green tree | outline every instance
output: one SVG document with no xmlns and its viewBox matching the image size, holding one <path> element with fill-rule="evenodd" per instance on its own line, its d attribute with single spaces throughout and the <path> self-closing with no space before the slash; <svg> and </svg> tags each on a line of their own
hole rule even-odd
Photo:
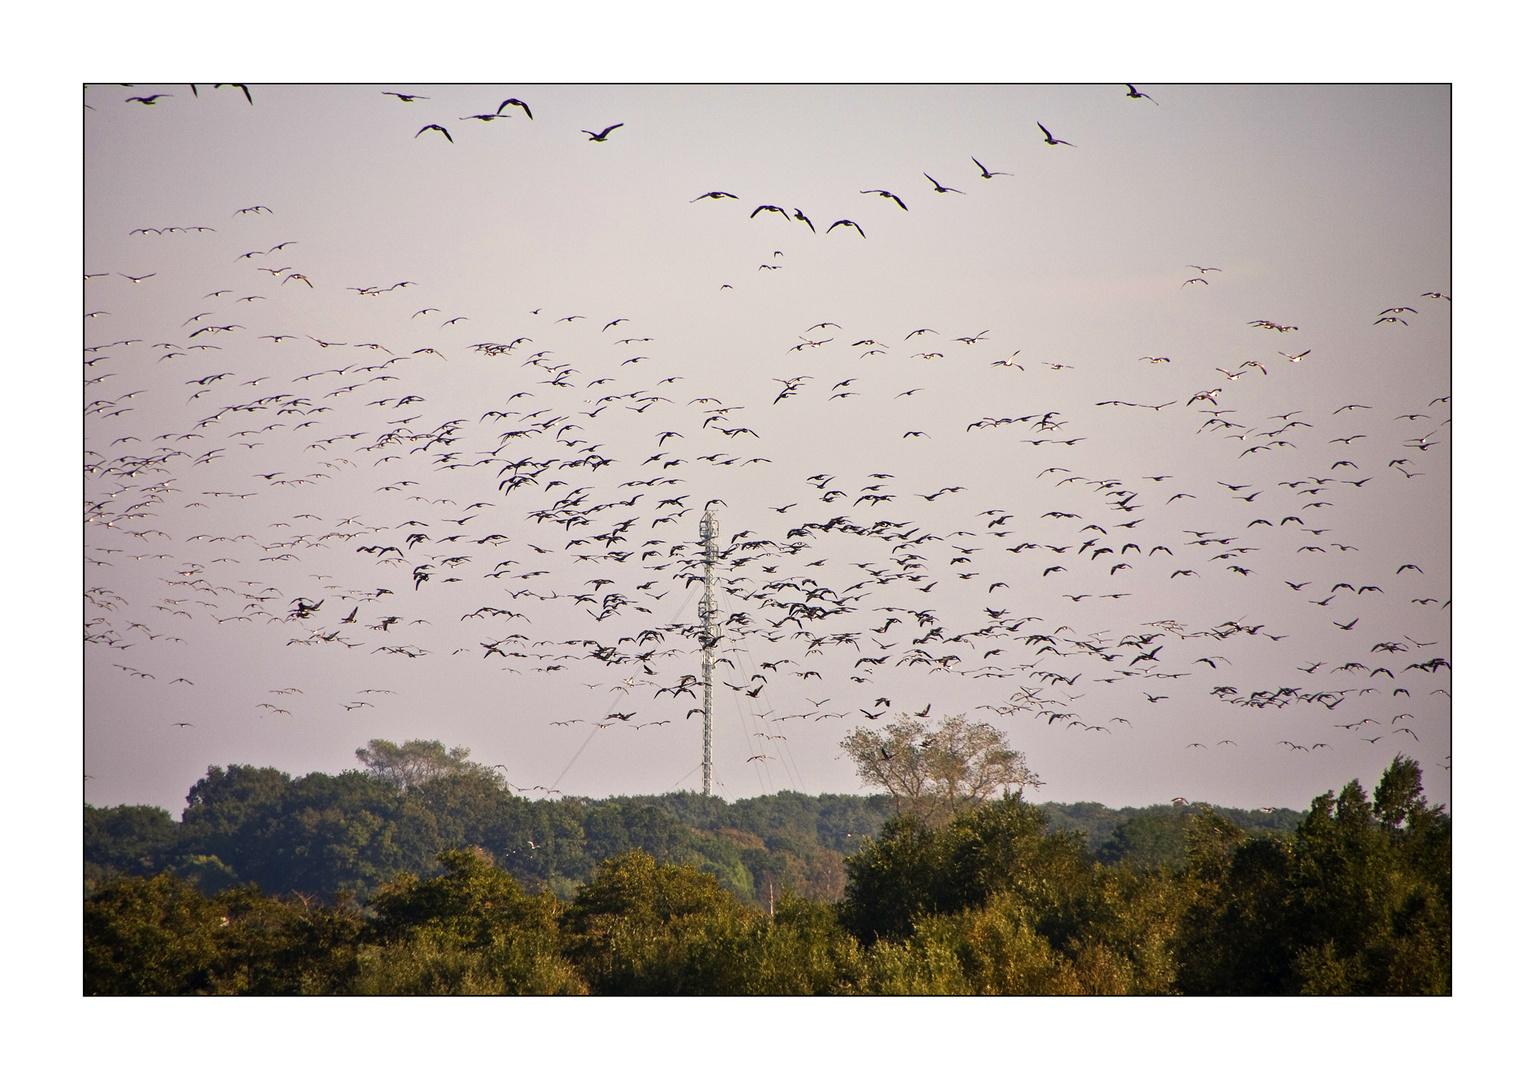
<svg viewBox="0 0 1535 1080">
<path fill-rule="evenodd" d="M 177 837 L 177 853 L 215 855 L 226 865 L 241 870 L 254 836 L 270 818 L 279 813 L 292 781 L 289 775 L 276 769 L 230 764 L 227 769 L 210 765 L 206 775 L 190 788 Z"/>
<path fill-rule="evenodd" d="M 438 777 L 471 774 L 477 774 L 490 779 L 499 779 L 502 787 L 506 784 L 495 769 L 469 761 L 470 750 L 463 746 L 446 749 L 439 740 L 412 740 L 400 745 L 381 739 L 372 739 L 367 746 L 356 751 L 356 756 L 370 774 L 385 780 L 404 791 Z"/>
<path fill-rule="evenodd" d="M 322 905 L 307 897 L 295 895 L 282 899 L 268 896 L 252 885 L 222 891 L 215 900 L 223 912 L 215 938 L 220 950 L 214 971 L 216 992 L 229 994 L 278 995 L 330 995 L 350 992 L 358 973 L 359 948 L 366 928 L 360 911 L 343 894 L 335 905 Z"/>
<path fill-rule="evenodd" d="M 87 805 L 84 809 L 84 857 L 87 888 L 121 874 L 151 875 L 162 869 L 177 840 L 177 822 L 161 807 L 143 805 L 100 808 Z"/>
<path fill-rule="evenodd" d="M 1099 860 L 1107 865 L 1123 863 L 1127 866 L 1143 869 L 1180 864 L 1186 856 L 1187 848 L 1183 815 L 1159 809 L 1135 815 L 1119 823 L 1097 853 Z"/>
<path fill-rule="evenodd" d="M 423 881 L 407 874 L 381 891 L 372 902 L 377 917 L 370 931 L 374 944 L 363 951 L 356 988 L 359 992 L 389 994 L 548 994 L 585 993 L 587 987 L 561 953 L 558 916 L 561 904 L 549 893 L 529 894 L 482 849 L 456 849 L 443 852 L 439 858 L 447 873 Z"/>
<path fill-rule="evenodd" d="M 581 886 L 562 920 L 568 937 L 567 951 L 595 993 L 625 994 L 715 994 L 740 992 L 753 966 L 751 943 L 763 917 L 747 908 L 710 875 L 693 867 L 660 864 L 643 852 L 633 852 L 605 861 L 586 885 Z"/>
<path fill-rule="evenodd" d="M 859 778 L 865 783 L 889 791 L 897 814 L 913 814 L 922 822 L 945 821 L 1003 789 L 1043 786 L 1039 777 L 1026 767 L 1023 753 L 1009 748 L 1005 734 L 990 724 L 966 722 L 963 716 L 947 717 L 930 728 L 923 721 L 903 715 L 880 731 L 857 727 L 839 743 L 855 764 Z"/>
<path fill-rule="evenodd" d="M 125 876 L 106 883 L 86 901 L 84 920 L 84 990 L 87 995 L 179 995 L 215 992 L 214 972 L 219 951 L 216 935 L 224 915 L 218 904 L 178 877 L 166 872 L 150 878 Z"/>
<path fill-rule="evenodd" d="M 981 906 L 993 892 L 1012 891 L 1034 906 L 1046 922 L 1064 912 L 1068 897 L 1080 889 L 1092 866 L 1077 835 L 1049 832 L 1044 812 L 1014 796 L 985 803 L 940 829 L 929 828 L 911 816 L 888 820 L 878 841 L 870 842 L 848 859 L 848 885 L 839 913 L 843 924 L 866 946 L 878 939 L 900 939 L 910 936 L 921 918 Z"/>
<path fill-rule="evenodd" d="M 1374 993 L 1450 993 L 1450 823 L 1440 807 L 1429 808 L 1422 797 L 1420 767 L 1399 755 L 1384 773 L 1373 802 L 1357 780 L 1315 799 L 1292 837 L 1240 838 L 1225 848 L 1202 839 L 1188 869 L 1198 893 L 1183 919 L 1178 986 L 1185 992 L 1217 994 Z"/>
<path fill-rule="evenodd" d="M 1044 811 L 1015 797 L 988 802 L 937 829 L 928 829 L 910 817 L 889 822 L 883 835 L 849 860 L 849 887 L 840 911 L 843 923 L 868 949 L 868 985 L 873 992 L 910 994 L 1005 993 L 1167 993 L 1176 978 L 1175 945 L 1186 894 L 1169 876 L 1095 864 L 1078 834 L 1049 831 Z"/>
</svg>

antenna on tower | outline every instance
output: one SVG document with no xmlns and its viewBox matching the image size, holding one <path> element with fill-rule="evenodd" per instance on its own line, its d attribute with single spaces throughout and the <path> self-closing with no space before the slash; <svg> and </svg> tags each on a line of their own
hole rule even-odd
<svg viewBox="0 0 1535 1080">
<path fill-rule="evenodd" d="M 702 647 L 703 725 L 702 789 L 705 796 L 711 795 L 712 779 L 712 682 L 715 647 L 718 641 L 717 612 L 713 591 L 714 581 L 714 567 L 718 557 L 717 545 L 718 527 L 712 512 L 706 508 L 700 522 L 700 539 L 703 546 L 703 593 L 698 605 L 700 642 Z"/>
</svg>

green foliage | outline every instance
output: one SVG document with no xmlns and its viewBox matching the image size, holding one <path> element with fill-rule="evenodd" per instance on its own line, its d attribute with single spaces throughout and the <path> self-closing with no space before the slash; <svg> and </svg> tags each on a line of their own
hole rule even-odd
<svg viewBox="0 0 1535 1080">
<path fill-rule="evenodd" d="M 776 903 L 774 917 L 756 926 L 752 966 L 733 993 L 784 995 L 824 995 L 868 992 L 865 955 L 855 939 L 839 924 L 833 904 L 797 897 L 791 892 Z"/>
<path fill-rule="evenodd" d="M 983 908 L 920 919 L 909 939 L 899 943 L 877 941 L 870 953 L 870 992 L 883 994 L 1007 994 L 1036 995 L 1062 992 L 1062 960 L 1045 940 L 1034 931 L 1027 907 L 1014 897 L 1002 896 Z"/>
<path fill-rule="evenodd" d="M 692 867 L 659 864 L 648 854 L 633 852 L 603 862 L 590 882 L 581 887 L 562 920 L 571 940 L 567 951 L 595 993 L 611 994 L 730 994 L 747 979 L 752 932 L 763 918 L 743 905 L 712 876 Z"/>
<path fill-rule="evenodd" d="M 1186 831 L 1193 812 L 1168 803 L 1142 808 L 1125 807 L 1113 809 L 1096 802 L 1059 803 L 1044 802 L 1037 804 L 1047 813 L 1052 831 L 1076 831 L 1081 833 L 1088 851 L 1106 863 L 1117 862 L 1122 856 L 1122 845 L 1105 851 L 1117 830 L 1133 818 L 1147 816 L 1180 820 Z M 1198 809 L 1209 809 L 1252 834 L 1291 833 L 1304 815 L 1296 811 L 1282 808 L 1263 811 L 1199 804 Z M 1127 840 L 1149 840 L 1155 826 L 1143 824 Z M 1148 861 L 1155 863 L 1165 860 L 1155 858 Z"/>
<path fill-rule="evenodd" d="M 178 859 L 170 871 L 190 883 L 204 895 L 211 897 L 226 889 L 237 887 L 242 883 L 236 872 L 227 866 L 216 855 L 187 854 Z"/>
<path fill-rule="evenodd" d="M 214 992 L 212 971 L 218 952 L 216 934 L 222 915 L 215 902 L 204 897 L 192 886 L 167 872 L 151 878 L 122 877 L 105 884 L 86 901 L 84 925 L 84 992 L 89 995 L 180 995 Z"/>
<path fill-rule="evenodd" d="M 123 874 L 151 875 L 162 869 L 177 837 L 177 824 L 162 807 L 123 805 L 113 808 L 99 808 L 86 805 L 83 826 L 85 877 L 88 890 L 96 884 Z"/>
<path fill-rule="evenodd" d="M 288 775 L 275 769 L 231 764 L 227 770 L 217 766 L 210 766 L 205 777 L 194 784 L 189 793 L 177 837 L 178 851 L 215 855 L 227 865 L 240 866 L 252 832 L 259 829 L 264 822 L 279 813 L 292 779 Z"/>
<path fill-rule="evenodd" d="M 1006 888 L 1047 906 L 1060 906 L 1062 889 L 1089 871 L 1089 863 L 1079 839 L 1074 834 L 1048 833 L 1044 813 L 1015 796 L 987 803 L 938 830 L 929 829 L 912 817 L 899 817 L 887 822 L 879 841 L 868 844 L 848 860 L 848 892 L 840 910 L 843 923 L 865 946 L 877 939 L 908 938 L 923 916 L 953 913 L 982 904 L 989 894 Z"/>
<path fill-rule="evenodd" d="M 848 900 L 841 906 L 842 921 L 868 945 L 869 990 L 880 993 L 925 994 L 1168 993 L 1177 973 L 1172 949 L 1188 892 L 1163 874 L 1140 874 L 1127 867 L 1106 868 L 1091 861 L 1076 834 L 1048 833 L 1041 810 L 1014 800 L 1003 800 L 959 817 L 946 828 L 928 831 L 909 818 L 891 824 L 879 843 L 867 846 L 852 868 Z"/>
<path fill-rule="evenodd" d="M 896 813 L 913 815 L 922 823 L 934 823 L 950 819 L 1002 789 L 1042 786 L 1039 777 L 1027 768 L 1022 753 L 1008 747 L 1006 735 L 989 723 L 966 722 L 963 716 L 946 717 L 930 728 L 924 721 L 903 715 L 880 731 L 857 727 L 838 744 L 854 763 L 860 780 L 867 785 L 882 788 L 891 795 Z"/>
<path fill-rule="evenodd" d="M 436 853 L 448 847 L 485 848 L 527 888 L 547 888 L 567 900 L 603 860 L 634 849 L 661 860 L 704 868 L 744 901 L 766 909 L 772 897 L 789 892 L 829 901 L 840 898 L 845 878 L 841 856 L 878 831 L 890 808 L 886 798 L 788 793 L 731 803 L 690 793 L 595 800 L 579 798 L 533 801 L 511 794 L 497 771 L 470 761 L 465 751 L 419 740 L 400 747 L 376 739 L 364 753 L 378 769 L 295 779 L 277 770 L 237 765 L 214 767 L 192 788 L 180 825 L 157 807 L 86 808 L 86 890 L 121 873 L 149 874 L 172 867 L 209 895 L 233 884 L 254 882 L 270 893 L 327 895 L 341 888 L 369 895 L 402 871 L 424 877 L 438 872 Z M 390 766 L 402 777 L 411 760 L 430 764 L 404 787 L 384 774 Z"/>
<path fill-rule="evenodd" d="M 300 901 L 282 902 L 249 887 L 227 890 L 209 899 L 191 884 L 168 872 L 152 878 L 123 877 L 103 886 L 85 905 L 85 993 L 95 995 L 311 994 L 344 992 L 354 974 L 361 920 L 355 911 L 344 906 L 325 908 Z"/>
<path fill-rule="evenodd" d="M 406 875 L 382 891 L 372 902 L 377 916 L 369 931 L 371 945 L 362 955 L 356 989 L 363 994 L 546 994 L 585 993 L 585 985 L 560 952 L 557 900 L 551 894 L 528 894 L 482 850 L 459 849 L 443 852 L 439 858 L 447 873 L 423 881 Z"/>
<path fill-rule="evenodd" d="M 1450 992 L 1450 823 L 1442 808 L 1425 803 L 1418 764 L 1398 756 L 1369 797 L 1357 781 L 1315 799 L 1308 813 L 1165 807 L 1111 810 L 1094 803 L 1029 805 L 1014 793 L 929 817 L 890 817 L 894 798 L 784 793 L 731 803 L 695 795 L 530 801 L 509 793 L 500 777 L 459 753 L 421 744 L 453 765 L 402 784 L 371 771 L 292 778 L 271 768 L 214 767 L 193 787 L 180 825 L 156 807 L 87 808 L 86 990 L 105 994 L 526 993 L 762 994 L 859 993 L 1159 994 L 1440 993 Z"/>
<path fill-rule="evenodd" d="M 360 911 L 344 902 L 329 907 L 298 896 L 283 900 L 267 896 L 252 885 L 219 893 L 214 902 L 224 911 L 215 938 L 220 954 L 213 971 L 218 994 L 307 995 L 348 993 L 357 976 L 360 944 L 365 928 Z"/>
<path fill-rule="evenodd" d="M 1158 809 L 1133 816 L 1119 823 L 1097 853 L 1099 860 L 1108 866 L 1122 862 L 1140 869 L 1181 864 L 1187 854 L 1184 815 Z"/>
<path fill-rule="evenodd" d="M 372 739 L 367 746 L 356 751 L 356 756 L 369 773 L 403 790 L 407 790 L 433 779 L 452 776 L 476 775 L 505 784 L 493 768 L 471 762 L 469 758 L 470 750 L 466 747 L 445 748 L 439 740 L 412 740 L 400 745 L 381 739 Z"/>
<path fill-rule="evenodd" d="M 435 866 L 435 853 L 441 849 L 435 816 L 420 802 L 382 780 L 356 771 L 334 776 L 316 772 L 287 784 L 268 812 L 243 819 L 234 835 L 224 840 L 231 854 L 223 860 L 269 893 L 299 892 L 322 895 L 341 889 L 369 893 L 403 872 L 426 872 Z"/>
<path fill-rule="evenodd" d="M 1357 780 L 1317 799 L 1291 839 L 1259 838 L 1237 841 L 1224 864 L 1207 858 L 1199 868 L 1200 895 L 1187 914 L 1179 952 L 1182 963 L 1178 984 L 1184 992 L 1259 994 L 1330 993 L 1450 993 L 1449 821 L 1440 808 L 1428 808 L 1421 796 L 1421 774 L 1418 765 L 1399 756 L 1385 772 L 1372 803 Z"/>
</svg>

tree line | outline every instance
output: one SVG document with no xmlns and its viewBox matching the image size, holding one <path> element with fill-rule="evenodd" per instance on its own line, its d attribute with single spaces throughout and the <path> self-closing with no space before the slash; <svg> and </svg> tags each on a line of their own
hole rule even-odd
<svg viewBox="0 0 1535 1080">
<path fill-rule="evenodd" d="M 137 807 L 88 811 L 85 991 L 100 994 L 391 994 L 424 993 L 768 994 L 1104 993 L 1135 994 L 1449 993 L 1450 989 L 1449 816 L 1423 799 L 1418 764 L 1398 756 L 1370 796 L 1358 781 L 1318 797 L 1290 827 L 1271 828 L 1205 807 L 1161 808 L 1108 822 L 1078 803 L 1094 829 L 1059 827 L 1069 816 L 1008 791 L 928 820 L 895 811 L 886 797 L 778 795 L 730 804 L 689 794 L 594 801 L 520 799 L 464 753 L 457 761 L 403 780 L 374 769 L 298 778 L 248 766 L 215 767 L 193 788 L 180 824 Z M 438 743 L 406 747 L 450 760 Z"/>
<path fill-rule="evenodd" d="M 245 765 L 213 766 L 191 789 L 179 823 L 164 808 L 147 806 L 84 807 L 84 873 L 87 894 L 117 876 L 172 871 L 208 893 L 251 882 L 267 893 L 328 897 L 343 889 L 365 899 L 404 872 L 427 877 L 439 872 L 438 853 L 455 847 L 480 847 L 528 889 L 548 889 L 567 901 L 604 859 L 633 850 L 705 871 L 741 901 L 766 908 L 772 895 L 792 892 L 804 898 L 831 901 L 842 898 L 847 857 L 903 808 L 931 823 L 954 815 L 962 803 L 912 801 L 922 784 L 912 778 L 922 738 L 919 731 L 899 754 L 907 796 L 808 795 L 789 791 L 733 802 L 681 791 L 658 796 L 528 799 L 512 792 L 498 769 L 472 761 L 468 750 L 422 739 L 397 745 L 377 739 L 357 752 L 362 769 L 294 778 L 274 768 Z M 1081 831 L 1090 856 L 1107 864 L 1125 860 L 1140 866 L 1175 865 L 1187 857 L 1187 807 L 1111 808 L 1095 803 L 1039 803 L 1051 828 Z M 1300 818 L 1295 811 L 1218 808 L 1220 814 L 1250 831 L 1289 830 Z M 928 754 L 936 769 L 952 759 Z"/>
</svg>

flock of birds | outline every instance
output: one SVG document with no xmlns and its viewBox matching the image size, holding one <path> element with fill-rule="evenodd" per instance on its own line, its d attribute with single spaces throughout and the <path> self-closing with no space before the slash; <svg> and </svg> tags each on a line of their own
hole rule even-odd
<svg viewBox="0 0 1535 1080">
<path fill-rule="evenodd" d="M 1325 341 L 1222 367 L 1174 356 L 1125 357 L 1159 379 L 1156 398 L 1077 401 L 1069 391 L 1101 384 L 967 328 L 844 325 L 822 318 L 772 348 L 783 366 L 731 395 L 667 367 L 664 334 L 625 314 L 530 309 L 510 317 L 455 314 L 428 283 L 330 281 L 306 267 L 304 238 L 284 234 L 281 208 L 237 205 L 217 224 L 134 227 L 142 255 L 132 267 L 86 267 L 85 638 L 130 682 L 193 687 L 179 660 L 194 644 L 225 639 L 231 656 L 253 641 L 321 655 L 332 672 L 379 671 L 377 664 L 476 663 L 519 678 L 579 679 L 565 713 L 530 723 L 637 731 L 694 724 L 702 711 L 696 606 L 705 571 L 698 516 L 711 509 L 726 526 L 714 572 L 722 608 L 718 688 L 750 716 L 748 765 L 796 770 L 791 749 L 803 724 L 870 725 L 941 710 L 1029 721 L 1096 739 L 1153 729 L 1181 704 L 1218 702 L 1232 726 L 1182 747 L 1191 754 L 1262 748 L 1277 756 L 1330 752 L 1348 737 L 1408 750 L 1448 684 L 1448 595 L 1417 595 L 1420 580 L 1447 581 L 1448 567 L 1405 562 L 1388 578 L 1359 577 L 1371 499 L 1414 500 L 1416 479 L 1445 466 L 1451 399 L 1435 393 L 1390 419 L 1371 400 L 1286 409 L 1280 394 L 1241 391 L 1326 359 Z M 1082 444 L 1123 430 L 1161 445 L 1190 445 L 1219 479 L 1128 465 L 1112 472 L 1073 467 Z M 270 719 L 311 720 L 379 707 L 395 689 L 371 685 L 340 694 L 287 685 L 230 707 Z M 821 470 L 786 478 L 779 459 L 829 416 L 892 464 L 868 470 L 832 453 Z M 367 307 L 367 340 L 304 322 L 294 291 Z M 1360 318 L 1387 334 L 1448 312 L 1449 296 L 1433 291 Z M 111 310 L 133 296 L 176 316 L 148 337 L 114 335 Z M 158 273 L 194 253 L 228 268 L 202 292 L 162 288 Z M 1240 580 L 1253 608 L 1193 623 L 1215 578 Z M 1172 300 L 1186 287 L 1219 288 L 1220 266 L 1168 266 Z M 1281 320 L 1249 320 L 1255 350 L 1305 331 Z M 534 120 L 529 103 L 509 98 L 461 121 Z M 1295 646 L 1308 656 L 1272 686 L 1250 680 Z M 955 426 L 919 394 L 982 405 Z M 817 228 L 801 209 L 761 203 L 749 214 Z M 935 460 L 985 462 L 935 485 L 922 480 Z M 1432 639 L 1409 636 L 1401 610 L 1434 614 Z M 995 380 L 983 399 L 955 389 L 954 371 Z M 924 386 L 895 381 L 896 361 L 930 366 Z M 467 368 L 475 373 L 472 410 L 453 381 Z M 911 212 L 899 193 L 878 187 L 859 191 Z M 558 795 L 563 774 L 524 788 Z M 156 106 L 165 93 L 129 96 L 126 105 Z M 604 143 L 623 123 L 581 132 Z M 937 195 L 964 194 L 924 173 Z M 382 90 L 405 106 L 431 98 Z M 1038 124 L 1048 147 L 1074 147 Z M 741 200 L 712 189 L 690 201 Z M 1009 176 L 972 159 L 984 180 Z M 442 122 L 417 130 L 454 140 Z"/>
</svg>

